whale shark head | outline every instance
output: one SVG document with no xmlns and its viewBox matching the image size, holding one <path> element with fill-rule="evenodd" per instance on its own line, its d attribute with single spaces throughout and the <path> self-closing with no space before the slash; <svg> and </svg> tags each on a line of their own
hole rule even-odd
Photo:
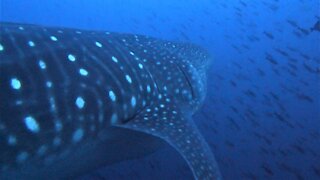
<svg viewBox="0 0 320 180">
<path fill-rule="evenodd" d="M 48 27 L 33 25 L 6 23 L 0 23 L 0 179 L 61 179 L 72 178 L 105 164 L 110 164 L 132 158 L 143 156 L 156 150 L 165 142 L 170 145 L 185 159 L 196 179 L 221 179 L 219 169 L 208 145 L 196 128 L 191 116 L 201 105 L 205 97 L 206 87 L 206 72 L 210 58 L 204 50 L 194 45 L 166 41 L 140 35 Z"/>
</svg>

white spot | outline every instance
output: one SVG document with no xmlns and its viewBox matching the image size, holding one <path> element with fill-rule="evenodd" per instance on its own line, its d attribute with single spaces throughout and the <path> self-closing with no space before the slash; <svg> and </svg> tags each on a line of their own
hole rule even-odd
<svg viewBox="0 0 320 180">
<path fill-rule="evenodd" d="M 47 81 L 46 84 L 47 87 L 50 88 L 52 87 L 52 82 L 51 81 Z"/>
<path fill-rule="evenodd" d="M 131 103 L 132 107 L 135 107 L 136 103 L 136 98 L 133 96 L 131 99 Z"/>
<path fill-rule="evenodd" d="M 116 57 L 112 56 L 112 60 L 117 63 L 118 63 L 118 59 Z"/>
<path fill-rule="evenodd" d="M 85 102 L 83 98 L 81 97 L 77 97 L 76 102 L 75 103 L 78 108 L 81 109 L 85 106 Z"/>
<path fill-rule="evenodd" d="M 128 75 L 125 76 L 127 81 L 131 84 L 132 82 L 132 80 L 130 76 Z"/>
<path fill-rule="evenodd" d="M 39 62 L 38 63 L 40 68 L 42 69 L 46 69 L 46 64 L 43 60 L 39 60 Z"/>
<path fill-rule="evenodd" d="M 11 85 L 13 89 L 17 89 L 17 90 L 21 88 L 21 83 L 17 78 L 13 78 L 12 80 L 11 78 Z"/>
<path fill-rule="evenodd" d="M 22 100 L 18 100 L 14 103 L 17 105 L 22 105 L 24 102 Z"/>
<path fill-rule="evenodd" d="M 160 107 L 162 108 L 166 107 L 162 104 L 160 104 Z"/>
<path fill-rule="evenodd" d="M 140 62 L 138 65 L 140 69 L 143 69 L 143 66 Z"/>
<path fill-rule="evenodd" d="M 56 131 L 61 131 L 63 127 L 62 123 L 60 121 L 56 121 L 55 123 L 55 127 Z"/>
<path fill-rule="evenodd" d="M 102 46 L 102 44 L 101 43 L 96 41 L 95 44 L 96 46 L 101 48 Z"/>
<path fill-rule="evenodd" d="M 57 41 L 58 39 L 54 36 L 50 36 L 50 39 L 53 41 Z"/>
<path fill-rule="evenodd" d="M 17 141 L 15 136 L 9 135 L 8 140 L 8 144 L 11 145 L 16 145 Z"/>
<path fill-rule="evenodd" d="M 16 157 L 16 161 L 19 163 L 21 163 L 25 161 L 28 157 L 28 153 L 26 152 L 23 152 L 19 153 L 20 154 Z"/>
<path fill-rule="evenodd" d="M 150 85 L 147 85 L 147 92 L 150 93 L 151 92 L 151 88 Z"/>
<path fill-rule="evenodd" d="M 74 62 L 76 59 L 76 58 L 73 54 L 69 54 L 68 57 L 69 61 L 70 61 Z"/>
<path fill-rule="evenodd" d="M 82 68 L 81 69 L 80 67 L 79 72 L 82 76 L 87 76 L 88 75 L 88 71 Z"/>
<path fill-rule="evenodd" d="M 28 45 L 31 47 L 34 47 L 35 45 L 36 44 L 32 41 L 28 41 Z"/>
<path fill-rule="evenodd" d="M 47 150 L 47 146 L 43 145 L 37 150 L 37 154 L 40 156 L 44 155 Z"/>
<path fill-rule="evenodd" d="M 3 45 L 1 43 L 0 45 L 0 51 L 3 51 L 4 49 Z"/>
<path fill-rule="evenodd" d="M 112 101 L 115 102 L 116 101 L 116 97 L 115 93 L 111 90 L 109 92 L 109 96 Z"/>
<path fill-rule="evenodd" d="M 59 146 L 61 143 L 61 139 L 59 137 L 55 137 L 53 141 L 53 145 L 55 146 Z"/>
<path fill-rule="evenodd" d="M 73 142 L 79 142 L 82 138 L 84 134 L 84 133 L 83 129 L 79 128 L 81 129 L 77 129 L 73 134 L 73 139 L 72 137 Z"/>
<path fill-rule="evenodd" d="M 40 131 L 40 128 L 38 122 L 31 116 L 26 116 L 28 117 L 24 118 L 24 122 L 26 126 L 31 132 L 36 133 Z"/>
<path fill-rule="evenodd" d="M 21 26 L 19 26 L 19 30 L 23 30 L 25 29 Z"/>
<path fill-rule="evenodd" d="M 134 54 L 131 50 L 130 53 L 131 55 L 135 55 Z"/>
<path fill-rule="evenodd" d="M 55 99 L 52 97 L 49 98 L 50 106 L 51 111 L 56 111 Z"/>
<path fill-rule="evenodd" d="M 118 118 L 117 114 L 113 114 L 111 118 L 111 124 L 115 124 L 118 120 Z"/>
</svg>

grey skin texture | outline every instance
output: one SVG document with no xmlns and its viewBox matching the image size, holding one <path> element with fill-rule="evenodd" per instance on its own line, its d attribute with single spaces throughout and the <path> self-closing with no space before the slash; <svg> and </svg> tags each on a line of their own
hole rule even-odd
<svg viewBox="0 0 320 180">
<path fill-rule="evenodd" d="M 205 97 L 206 89 L 206 73 L 210 58 L 204 50 L 194 45 L 170 42 L 139 35 L 112 33 L 103 31 L 91 31 L 74 29 L 47 27 L 36 25 L 1 23 L 0 31 L 0 179 L 52 179 L 73 178 L 99 167 L 128 159 L 140 157 L 153 152 L 162 147 L 165 143 L 171 145 L 187 162 L 196 179 L 222 179 L 218 167 L 209 147 L 198 131 L 192 120 L 192 115 L 201 105 Z"/>
</svg>

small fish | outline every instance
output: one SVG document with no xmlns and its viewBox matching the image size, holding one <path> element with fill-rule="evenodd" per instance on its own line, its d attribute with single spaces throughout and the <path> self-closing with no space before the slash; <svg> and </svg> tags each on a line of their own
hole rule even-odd
<svg viewBox="0 0 320 180">
<path fill-rule="evenodd" d="M 320 32 L 320 20 L 318 20 L 310 30 L 312 33 L 312 31 L 316 31 Z"/>
</svg>

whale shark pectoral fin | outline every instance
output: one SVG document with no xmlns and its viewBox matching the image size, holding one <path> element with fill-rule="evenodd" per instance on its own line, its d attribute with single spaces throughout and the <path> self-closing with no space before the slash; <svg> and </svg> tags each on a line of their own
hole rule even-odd
<svg viewBox="0 0 320 180">
<path fill-rule="evenodd" d="M 151 106 L 147 107 L 131 120 L 124 124 L 116 125 L 122 127 L 142 132 L 156 136 L 164 140 L 176 149 L 183 157 L 187 162 L 193 173 L 196 179 L 222 179 L 220 172 L 214 157 L 208 145 L 198 131 L 191 118 L 185 117 L 176 104 L 167 102 L 164 98 Z"/>
</svg>

